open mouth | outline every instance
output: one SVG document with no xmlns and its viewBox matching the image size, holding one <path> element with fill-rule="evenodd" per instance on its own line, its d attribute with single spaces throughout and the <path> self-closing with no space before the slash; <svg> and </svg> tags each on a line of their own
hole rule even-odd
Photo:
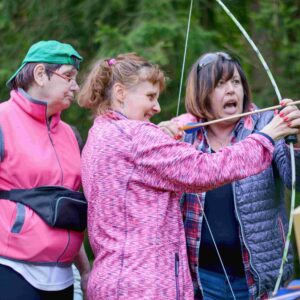
<svg viewBox="0 0 300 300">
<path fill-rule="evenodd" d="M 238 104 L 236 100 L 231 100 L 227 101 L 224 105 L 223 108 L 224 109 L 225 113 L 232 114 L 236 113 Z"/>
<path fill-rule="evenodd" d="M 226 102 L 223 107 L 224 109 L 231 108 L 236 108 L 237 106 L 237 101 L 233 100 L 229 100 L 231 101 Z"/>
</svg>

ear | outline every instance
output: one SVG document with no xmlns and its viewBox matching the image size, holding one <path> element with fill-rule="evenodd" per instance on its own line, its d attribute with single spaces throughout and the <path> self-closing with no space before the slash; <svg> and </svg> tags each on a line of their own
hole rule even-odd
<svg viewBox="0 0 300 300">
<path fill-rule="evenodd" d="M 125 86 L 123 84 L 119 83 L 115 83 L 113 86 L 113 96 L 116 101 L 120 104 L 122 104 L 123 103 L 126 96 L 127 90 Z"/>
<path fill-rule="evenodd" d="M 34 69 L 33 72 L 34 79 L 36 84 L 40 85 L 38 86 L 43 86 L 44 84 L 45 79 L 49 79 L 48 78 L 45 72 L 45 66 L 42 64 L 37 64 Z"/>
</svg>

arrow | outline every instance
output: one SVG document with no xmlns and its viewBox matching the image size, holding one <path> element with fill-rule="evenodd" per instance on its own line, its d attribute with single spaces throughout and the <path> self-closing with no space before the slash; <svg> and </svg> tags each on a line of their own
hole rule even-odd
<svg viewBox="0 0 300 300">
<path fill-rule="evenodd" d="M 279 109 L 284 107 L 280 105 L 276 105 L 274 106 L 273 106 L 244 113 L 238 114 L 223 118 L 201 123 L 194 123 L 180 127 L 179 129 L 186 132 L 187 133 L 192 133 L 198 129 L 202 127 L 226 121 L 235 120 L 235 119 L 251 115 L 274 110 Z M 298 105 L 300 104 L 300 100 L 299 100 L 286 104 L 286 106 L 294 105 Z"/>
</svg>

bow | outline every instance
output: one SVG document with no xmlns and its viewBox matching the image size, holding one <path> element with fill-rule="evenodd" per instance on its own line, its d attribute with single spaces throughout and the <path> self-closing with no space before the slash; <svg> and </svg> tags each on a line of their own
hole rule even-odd
<svg viewBox="0 0 300 300">
<path fill-rule="evenodd" d="M 291 160 L 292 180 L 292 184 L 291 203 L 288 230 L 285 243 L 284 248 L 281 264 L 279 271 L 279 275 L 277 279 L 273 293 L 274 296 L 278 291 L 282 277 L 284 264 L 287 260 L 287 256 L 290 243 L 293 221 L 293 213 L 295 206 L 295 196 L 296 172 L 294 152 L 294 146 L 292 142 L 289 143 L 290 149 Z M 221 0 L 216 0 L 217 2 L 223 9 L 236 25 L 242 33 L 251 46 L 258 57 L 264 68 L 275 90 L 279 102 L 282 99 L 281 94 L 276 83 L 272 74 L 265 60 L 259 50 L 246 31 L 243 27 Z"/>
<path fill-rule="evenodd" d="M 279 275 L 277 279 L 273 293 L 274 296 L 278 291 L 283 274 L 283 269 L 285 261 L 286 263 L 291 236 L 293 221 L 293 213 L 295 206 L 295 194 L 296 172 L 294 152 L 294 146 L 292 142 L 289 143 L 290 149 L 291 160 L 292 180 L 292 185 L 291 202 L 289 222 L 287 234 L 283 252 L 282 259 L 279 271 Z M 265 60 L 259 50 L 246 31 L 243 27 L 221 0 L 216 0 L 216 1 L 237 26 L 252 48 L 258 57 L 264 68 L 270 80 L 279 101 L 282 99 L 281 94 L 273 76 Z M 193 0 L 191 0 L 186 36 L 184 52 L 181 74 L 176 117 L 179 113 L 180 100 L 181 96 L 183 78 L 189 34 L 191 17 L 192 12 Z M 215 246 L 224 272 L 234 299 L 235 299 L 235 296 L 229 280 L 224 266 L 218 250 L 208 223 L 203 208 L 202 209 L 204 218 L 206 221 Z M 199 201 L 199 202 L 201 206 L 201 202 Z"/>
</svg>

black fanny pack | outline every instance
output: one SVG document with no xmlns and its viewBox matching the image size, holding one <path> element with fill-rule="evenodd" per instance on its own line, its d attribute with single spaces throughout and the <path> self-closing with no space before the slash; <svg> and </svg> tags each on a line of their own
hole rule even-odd
<svg viewBox="0 0 300 300">
<path fill-rule="evenodd" d="M 12 201 L 21 203 L 29 207 L 37 213 L 49 226 L 59 228 L 81 231 L 85 230 L 87 223 L 87 203 L 83 193 L 74 191 L 58 186 L 42 186 L 31 189 L 16 189 L 8 191 L 0 191 L 0 199 L 7 199 Z"/>
</svg>

